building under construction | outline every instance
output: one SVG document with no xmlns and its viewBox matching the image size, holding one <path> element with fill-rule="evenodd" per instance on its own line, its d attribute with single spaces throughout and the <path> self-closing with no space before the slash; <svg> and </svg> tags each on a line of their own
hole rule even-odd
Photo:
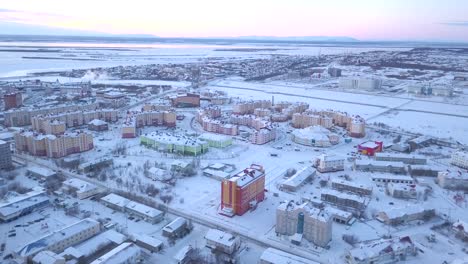
<svg viewBox="0 0 468 264">
<path fill-rule="evenodd" d="M 249 210 L 255 209 L 258 203 L 264 200 L 265 196 L 265 172 L 262 166 L 254 164 L 231 177 L 222 181 L 221 186 L 221 207 L 220 214 L 232 217 L 235 215 L 242 215 Z"/>
</svg>

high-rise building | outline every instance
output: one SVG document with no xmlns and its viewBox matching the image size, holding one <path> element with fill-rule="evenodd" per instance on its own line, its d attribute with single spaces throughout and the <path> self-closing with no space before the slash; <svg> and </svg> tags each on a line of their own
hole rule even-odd
<svg viewBox="0 0 468 264">
<path fill-rule="evenodd" d="M 22 94 L 19 92 L 16 92 L 12 93 L 6 94 L 3 96 L 4 100 L 5 110 L 8 110 L 13 108 L 17 108 L 21 106 L 22 106 L 23 102 L 22 98 Z"/>
<path fill-rule="evenodd" d="M 258 203 L 264 200 L 265 196 L 265 172 L 262 166 L 253 164 L 251 166 L 231 177 L 222 181 L 221 186 L 221 209 L 220 214 L 227 215 L 227 216 L 242 215 L 249 210 L 256 208 Z"/>
<path fill-rule="evenodd" d="M 326 247 L 332 238 L 332 224 L 333 220 L 331 215 L 326 211 L 313 207 L 308 203 L 297 204 L 292 201 L 289 202 L 286 202 L 279 205 L 276 211 L 276 224 L 275 231 L 280 234 L 292 236 L 295 236 L 295 240 L 300 243 L 300 240 L 303 238 L 321 247 Z"/>
<path fill-rule="evenodd" d="M 11 167 L 12 165 L 12 159 L 11 155 L 10 144 L 9 143 L 2 140 L 0 140 L 0 170 L 3 169 L 7 169 Z"/>
</svg>

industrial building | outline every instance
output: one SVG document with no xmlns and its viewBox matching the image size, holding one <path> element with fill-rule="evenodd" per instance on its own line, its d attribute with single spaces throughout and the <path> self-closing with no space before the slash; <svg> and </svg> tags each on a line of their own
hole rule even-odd
<svg viewBox="0 0 468 264">
<path fill-rule="evenodd" d="M 43 250 L 48 250 L 58 254 L 67 248 L 73 246 L 94 236 L 101 231 L 100 224 L 98 221 L 90 218 L 86 218 L 64 228 L 51 233 L 28 243 L 14 252 L 15 256 L 27 259 L 32 257 Z"/>
<path fill-rule="evenodd" d="M 406 173 L 407 165 L 406 165 L 402 162 L 389 162 L 385 161 L 367 160 L 354 160 L 353 170 L 363 171 L 374 172 L 384 172 L 389 173 L 404 174 Z"/>
<path fill-rule="evenodd" d="M 221 186 L 221 209 L 220 214 L 227 215 L 227 216 L 242 215 L 249 210 L 255 209 L 258 203 L 264 200 L 265 196 L 265 171 L 263 167 L 259 165 L 253 164 L 249 167 L 231 177 L 222 181 Z"/>
<path fill-rule="evenodd" d="M 298 243 L 304 238 L 318 246 L 323 247 L 328 245 L 332 238 L 332 217 L 325 211 L 310 206 L 308 202 L 302 203 L 296 203 L 293 201 L 285 202 L 279 205 L 276 211 L 276 225 L 275 229 L 276 233 L 284 235 L 293 236 L 293 242 Z"/>
<path fill-rule="evenodd" d="M 10 147 L 10 143 L 2 140 L 0 140 L 0 154 L 1 152 L 0 159 L 0 170 L 4 169 L 8 169 L 12 167 L 12 155 Z"/>
<path fill-rule="evenodd" d="M 209 143 L 193 137 L 179 135 L 175 135 L 167 133 L 161 133 L 154 132 L 146 134 L 140 136 L 140 140 L 141 144 L 147 147 L 155 149 L 162 152 L 176 153 L 184 155 L 197 156 L 203 154 L 207 152 L 209 148 Z"/>
<path fill-rule="evenodd" d="M 384 151 L 383 150 L 383 142 L 379 141 L 368 141 L 358 145 L 357 148 L 358 153 L 369 156 L 373 156 L 378 152 Z"/>
<path fill-rule="evenodd" d="M 7 197 L 0 201 L 0 222 L 8 222 L 20 218 L 20 217 L 31 213 L 35 211 L 48 205 L 50 200 L 44 190 L 40 189 L 36 189 L 24 194 L 18 194 L 17 196 Z"/>
<path fill-rule="evenodd" d="M 377 90 L 381 89 L 382 85 L 382 80 L 378 79 L 374 79 L 366 78 L 354 77 L 356 78 L 340 78 L 339 81 L 339 87 L 343 89 L 356 89 L 370 91 Z"/>
<path fill-rule="evenodd" d="M 209 229 L 205 236 L 206 243 L 206 247 L 210 248 L 213 250 L 217 250 L 229 255 L 231 255 L 240 248 L 240 239 L 229 233 L 224 232 L 216 229 Z"/>
<path fill-rule="evenodd" d="M 461 151 L 457 151 L 451 155 L 451 164 L 464 169 L 468 169 L 468 152 Z"/>
<path fill-rule="evenodd" d="M 371 241 L 367 241 L 360 244 L 348 251 L 345 258 L 348 264 L 361 264 L 384 263 L 392 263 L 406 260 L 408 256 L 415 256 L 418 250 L 410 237 L 407 236 L 403 237 L 397 237 L 389 239 L 379 239 Z"/>
<path fill-rule="evenodd" d="M 319 156 L 319 157 L 316 161 L 317 170 L 322 173 L 329 172 L 341 171 L 344 170 L 344 158 L 333 155 L 329 155 L 323 154 Z"/>
</svg>

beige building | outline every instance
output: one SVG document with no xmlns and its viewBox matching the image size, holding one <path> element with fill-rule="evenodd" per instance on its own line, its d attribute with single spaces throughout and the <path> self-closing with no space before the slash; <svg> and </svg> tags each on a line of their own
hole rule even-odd
<svg viewBox="0 0 468 264">
<path fill-rule="evenodd" d="M 284 235 L 299 237 L 299 239 L 293 238 L 296 240 L 303 238 L 321 247 L 324 247 L 328 245 L 332 238 L 332 217 L 327 212 L 310 206 L 307 202 L 300 204 L 290 201 L 291 202 L 286 202 L 279 205 L 276 211 L 276 225 L 275 229 L 277 233 Z"/>
<path fill-rule="evenodd" d="M 327 172 L 341 171 L 344 170 L 344 158 L 333 155 L 329 155 L 323 154 L 317 159 L 316 163 L 318 171 L 322 173 Z"/>
<path fill-rule="evenodd" d="M 458 151 L 454 153 L 453 153 L 451 157 L 451 164 L 452 164 L 461 168 L 468 169 L 468 152 Z"/>
<path fill-rule="evenodd" d="M 80 126 L 85 125 L 95 119 L 102 120 L 108 122 L 116 122 L 118 119 L 118 111 L 114 110 L 106 109 L 101 110 L 85 111 L 73 111 L 61 113 L 52 114 L 44 115 L 38 115 L 31 117 L 32 128 L 37 131 L 44 133 L 49 133 L 51 130 L 53 125 L 60 126 L 59 131 L 64 127 L 68 128 Z"/>
<path fill-rule="evenodd" d="M 244 102 L 236 104 L 233 107 L 233 113 L 236 114 L 242 115 L 247 114 L 253 114 L 255 109 L 260 108 L 270 108 L 272 104 L 271 101 L 267 100 L 258 100 L 256 101 Z"/>
<path fill-rule="evenodd" d="M 218 250 L 229 255 L 233 254 L 240 246 L 240 241 L 239 237 L 235 237 L 234 235 L 215 229 L 209 229 L 204 238 L 205 238 L 206 242 L 206 246 L 214 250 Z"/>
<path fill-rule="evenodd" d="M 15 134 L 16 149 L 19 151 L 23 151 L 35 156 L 46 156 L 52 158 L 57 158 L 64 157 L 71 154 L 87 151 L 93 149 L 93 135 L 83 132 L 66 133 L 63 135 L 57 136 L 48 134 L 44 135 L 29 131 L 19 133 Z"/>
</svg>

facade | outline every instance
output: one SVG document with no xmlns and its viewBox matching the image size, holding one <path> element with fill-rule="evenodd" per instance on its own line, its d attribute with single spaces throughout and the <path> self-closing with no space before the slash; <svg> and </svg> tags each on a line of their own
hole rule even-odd
<svg viewBox="0 0 468 264">
<path fill-rule="evenodd" d="M 15 142 L 17 151 L 27 152 L 31 155 L 36 156 L 46 156 L 50 158 L 60 158 L 71 154 L 84 152 L 93 149 L 94 146 L 93 141 L 93 137 L 90 133 L 80 132 L 67 133 L 58 136 L 47 134 L 49 135 L 44 135 L 29 131 L 23 131 L 20 133 L 15 134 Z"/>
<path fill-rule="evenodd" d="M 442 188 L 451 189 L 457 189 L 468 190 L 468 173 L 458 172 L 454 172 L 442 171 L 444 172 L 439 172 L 437 178 L 438 183 Z"/>
<path fill-rule="evenodd" d="M 407 236 L 403 237 L 398 237 L 390 239 L 380 239 L 372 241 L 367 241 L 348 251 L 346 255 L 346 260 L 348 264 L 372 264 L 376 263 L 383 264 L 393 263 L 406 260 L 408 256 L 415 256 L 418 250 L 412 241 L 410 237 Z"/>
<path fill-rule="evenodd" d="M 340 78 L 339 81 L 339 87 L 345 89 L 356 89 L 370 91 L 381 89 L 382 84 L 382 80 L 378 79 L 360 78 Z"/>
<path fill-rule="evenodd" d="M 91 263 L 92 264 L 129 264 L 138 263 L 141 255 L 141 250 L 138 246 L 134 244 L 129 242 L 125 242 L 108 252 Z"/>
<path fill-rule="evenodd" d="M 176 96 L 171 98 L 172 104 L 172 106 L 180 108 L 183 107 L 199 107 L 200 105 L 200 95 L 196 94 L 188 93 L 184 94 L 179 94 Z"/>
<path fill-rule="evenodd" d="M 221 186 L 221 209 L 220 213 L 227 216 L 242 215 L 249 210 L 256 208 L 258 203 L 264 200 L 265 196 L 265 171 L 263 167 L 259 165 L 253 164 L 249 167 L 231 177 L 222 181 Z"/>
<path fill-rule="evenodd" d="M 32 167 L 28 167 L 27 172 L 29 174 L 34 177 L 40 178 L 41 179 L 45 179 L 57 176 L 57 173 L 50 169 L 42 167 L 30 166 Z"/>
<path fill-rule="evenodd" d="M 291 133 L 291 137 L 292 141 L 299 144 L 308 146 L 321 147 L 329 147 L 339 143 L 339 136 L 330 132 L 329 130 L 320 126 L 316 125 L 300 129 L 296 129 Z"/>
<path fill-rule="evenodd" d="M 412 221 L 421 220 L 428 220 L 434 216 L 435 216 L 435 209 L 426 209 L 422 207 L 417 205 L 409 206 L 402 208 L 393 208 L 389 210 L 378 213 L 377 218 L 380 221 L 388 225 L 392 225 L 394 226 L 408 223 Z"/>
<path fill-rule="evenodd" d="M 344 170 L 344 160 L 346 159 L 337 156 L 331 155 L 322 154 L 317 160 L 316 162 L 317 168 L 318 171 L 322 173 L 329 172 L 340 171 Z"/>
<path fill-rule="evenodd" d="M 375 142 L 369 141 L 368 141 L 358 145 L 357 150 L 360 153 L 364 155 L 373 156 L 378 152 L 381 152 L 383 149 L 383 142 L 379 141 L 373 141 Z"/>
<path fill-rule="evenodd" d="M 272 248 L 267 248 L 262 254 L 260 258 L 259 264 L 320 264 L 317 262 L 313 261 L 282 251 Z"/>
<path fill-rule="evenodd" d="M 412 199 L 423 200 L 427 195 L 426 188 L 424 188 L 415 184 L 392 183 L 388 183 L 386 188 L 389 195 L 395 198 L 404 199 Z"/>
<path fill-rule="evenodd" d="M 178 135 L 174 135 L 167 133 L 159 133 L 153 132 L 140 136 L 140 143 L 145 146 L 151 148 L 155 149 L 162 152 L 176 153 L 184 155 L 194 156 L 198 156 L 203 154 L 207 152 L 209 148 L 209 143 L 193 137 Z"/>
<path fill-rule="evenodd" d="M 406 164 L 417 165 L 424 165 L 427 163 L 427 159 L 423 156 L 417 155 L 395 154 L 385 153 L 375 153 L 374 158 L 378 161 L 402 162 Z"/>
<path fill-rule="evenodd" d="M 89 124 L 92 120 L 96 119 L 108 122 L 116 122 L 118 119 L 118 111 L 109 109 L 97 109 L 99 110 L 86 111 L 82 111 L 78 110 L 59 113 L 55 113 L 36 115 L 31 117 L 32 128 L 37 131 L 44 133 L 48 133 L 47 128 L 48 124 L 52 123 L 55 121 L 65 125 L 66 128 L 77 127 Z"/>
<path fill-rule="evenodd" d="M 0 140 L 0 154 L 1 152 L 0 159 L 0 170 L 4 169 L 8 169 L 12 167 L 12 156 L 10 148 L 10 144 L 11 143 Z"/>
<path fill-rule="evenodd" d="M 11 93 L 5 94 L 3 95 L 5 110 L 8 110 L 13 108 L 17 108 L 21 107 L 23 103 L 22 94 L 19 92 L 13 92 L 15 93 Z"/>
<path fill-rule="evenodd" d="M 218 120 L 212 119 L 208 117 L 203 117 L 200 121 L 200 123 L 204 131 L 220 134 L 229 135 L 234 136 L 239 134 L 239 130 L 237 125 L 222 122 Z"/>
<path fill-rule="evenodd" d="M 414 184 L 415 182 L 413 178 L 409 176 L 401 175 L 393 175 L 389 174 L 385 175 L 381 175 L 374 174 L 371 178 L 373 182 L 380 183 L 385 183 L 383 184 L 392 183 L 397 183 Z"/>
<path fill-rule="evenodd" d="M 276 139 L 276 129 L 274 128 L 262 128 L 250 135 L 250 141 L 253 145 L 254 144 L 260 145 L 265 144 Z"/>
<path fill-rule="evenodd" d="M 67 248 L 73 246 L 94 236 L 101 231 L 100 224 L 98 221 L 90 218 L 86 218 L 75 223 L 60 230 L 55 231 L 47 235 L 26 244 L 14 252 L 14 255 L 25 259 L 33 257 L 38 253 L 44 250 L 48 250 L 55 253 L 59 253 L 63 251 Z"/>
<path fill-rule="evenodd" d="M 275 231 L 279 234 L 304 238 L 318 246 L 323 247 L 328 245 L 332 238 L 332 217 L 325 211 L 312 207 L 307 203 L 297 204 L 292 201 L 286 202 L 279 205 L 276 211 L 276 224 Z"/>
<path fill-rule="evenodd" d="M 389 162 L 385 161 L 367 160 L 354 160 L 353 170 L 363 171 L 376 172 L 384 172 L 389 173 L 404 174 L 406 173 L 407 165 L 406 165 L 402 162 Z"/>
<path fill-rule="evenodd" d="M 14 126 L 24 126 L 31 125 L 31 118 L 35 116 L 42 115 L 53 115 L 70 112 L 79 111 L 93 111 L 98 108 L 98 103 L 87 103 L 85 104 L 74 104 L 61 106 L 57 107 L 39 108 L 23 108 L 11 110 L 5 112 L 5 126 L 9 127 Z"/>
<path fill-rule="evenodd" d="M 272 105 L 271 101 L 267 100 L 258 100 L 256 101 L 251 101 L 239 103 L 234 105 L 233 108 L 233 114 L 239 115 L 252 114 L 253 114 L 255 109 L 260 108 L 270 108 Z"/>
<path fill-rule="evenodd" d="M 328 67 L 328 74 L 332 77 L 341 77 L 342 71 L 341 69 L 337 68 L 330 67 L 329 69 Z"/>
<path fill-rule="evenodd" d="M 439 172 L 439 169 L 432 167 L 434 166 L 422 165 L 409 165 L 408 167 L 408 171 L 411 176 L 420 176 L 433 177 L 437 177 Z"/>
<path fill-rule="evenodd" d="M 333 180 L 332 183 L 332 188 L 339 191 L 344 192 L 349 192 L 354 193 L 360 195 L 371 195 L 372 193 L 372 187 L 348 181 L 340 180 Z"/>
<path fill-rule="evenodd" d="M 9 222 L 16 219 L 20 218 L 20 217 L 31 213 L 35 211 L 48 205 L 49 203 L 49 199 L 44 190 L 39 190 L 34 190 L 25 194 L 5 199 L 0 201 L 0 222 Z"/>
<path fill-rule="evenodd" d="M 240 248 L 240 238 L 236 237 L 229 233 L 224 232 L 216 229 L 209 229 L 205 236 L 206 243 L 206 247 L 210 248 L 213 250 L 217 250 L 227 254 L 231 255 Z"/>
<path fill-rule="evenodd" d="M 136 127 L 139 128 L 147 126 L 155 126 L 176 127 L 176 118 L 177 118 L 175 110 L 164 110 L 166 111 L 151 110 L 153 111 L 133 112 L 128 114 L 133 117 L 135 121 Z"/>
<path fill-rule="evenodd" d="M 67 180 L 63 182 L 63 187 L 74 193 L 76 193 L 76 197 L 79 199 L 85 199 L 95 195 L 103 191 L 100 188 L 95 185 L 82 180 L 76 178 L 72 178 Z"/>
<path fill-rule="evenodd" d="M 112 209 L 128 213 L 128 214 L 133 215 L 153 224 L 162 221 L 164 214 L 160 211 L 152 207 L 136 202 L 135 202 L 116 194 L 113 193 L 101 198 L 101 202 L 106 206 Z"/>
<path fill-rule="evenodd" d="M 366 198 L 352 194 L 344 193 L 334 190 L 322 190 L 321 196 L 321 200 L 325 202 L 329 203 L 345 210 L 349 210 L 357 212 L 362 212 L 366 208 L 368 200 Z"/>
<path fill-rule="evenodd" d="M 458 151 L 454 153 L 453 153 L 451 157 L 451 164 L 464 169 L 468 169 L 468 152 Z"/>
<path fill-rule="evenodd" d="M 137 129 L 136 125 L 135 120 L 131 118 L 127 118 L 127 119 L 122 125 L 121 132 L 122 138 L 135 138 L 137 135 Z"/>
<path fill-rule="evenodd" d="M 199 138 L 204 141 L 208 142 L 209 147 L 221 148 L 225 148 L 229 146 L 231 146 L 233 141 L 231 137 L 227 136 L 220 135 L 207 133 L 203 133 Z"/>
<path fill-rule="evenodd" d="M 158 239 L 152 237 L 148 235 L 135 235 L 134 238 L 134 243 L 138 246 L 146 249 L 153 253 L 154 252 L 159 252 L 163 247 L 164 243 Z"/>
</svg>

